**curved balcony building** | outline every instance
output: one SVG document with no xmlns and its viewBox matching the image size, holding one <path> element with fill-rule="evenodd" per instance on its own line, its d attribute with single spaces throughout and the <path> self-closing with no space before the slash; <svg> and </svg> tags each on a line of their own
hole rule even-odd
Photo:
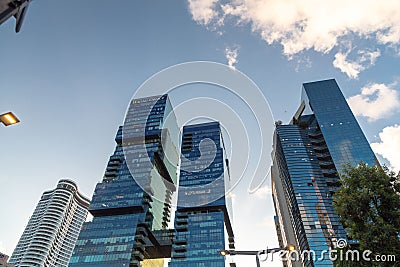
<svg viewBox="0 0 400 267">
<path fill-rule="evenodd" d="M 77 185 L 71 180 L 63 179 L 58 182 L 57 187 L 53 190 L 44 192 L 19 241 L 11 257 L 9 262 L 17 266 L 67 266 L 72 253 L 81 228 L 87 216 L 90 201 L 78 191 Z"/>
</svg>

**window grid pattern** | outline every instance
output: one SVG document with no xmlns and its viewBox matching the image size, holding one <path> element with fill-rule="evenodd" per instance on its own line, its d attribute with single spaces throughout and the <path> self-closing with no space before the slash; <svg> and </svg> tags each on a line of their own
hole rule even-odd
<svg viewBox="0 0 400 267">
<path fill-rule="evenodd" d="M 276 131 L 278 136 L 276 148 L 276 165 L 278 165 L 280 170 L 280 176 L 283 181 L 285 191 L 286 201 L 288 203 L 291 216 L 291 223 L 295 229 L 297 240 L 301 251 L 310 250 L 315 251 L 317 255 L 322 255 L 322 250 L 328 250 L 331 242 L 330 235 L 335 236 L 334 224 L 329 215 L 332 210 L 327 193 L 323 175 L 320 170 L 317 159 L 314 155 L 306 133 L 301 131 L 297 125 L 286 125 L 282 126 L 278 126 Z M 305 260 L 305 266 L 333 266 L 327 255 L 324 259 L 316 262 Z"/>
<path fill-rule="evenodd" d="M 301 251 L 312 249 L 318 255 L 333 246 L 337 238 L 346 238 L 346 233 L 341 224 L 339 217 L 335 214 L 332 203 L 332 196 L 339 186 L 340 173 L 345 164 L 356 165 L 361 162 L 371 165 L 379 164 L 335 80 L 327 80 L 303 84 L 302 93 L 302 101 L 305 105 L 303 110 L 299 110 L 301 114 L 296 114 L 290 125 L 277 124 L 274 139 L 274 175 L 272 176 L 273 184 L 279 184 L 283 190 L 274 190 L 275 209 L 278 216 L 278 227 L 282 230 L 281 237 L 287 239 L 286 234 L 290 233 L 289 239 L 295 239 Z M 303 259 L 303 266 L 333 266 L 327 255 L 326 259 L 315 261 Z M 279 217 L 281 213 L 279 209 L 283 206 L 288 207 L 290 221 Z M 276 191 L 283 192 L 278 195 Z M 279 179 L 278 183 L 273 181 Z"/>
<path fill-rule="evenodd" d="M 377 164 L 377 159 L 351 110 L 335 80 L 329 80 L 303 84 L 303 96 L 305 93 L 308 97 L 309 105 L 315 115 L 333 160 L 338 171 L 340 172 L 345 164 L 349 163 L 354 166 L 362 162 L 372 166 Z"/>
<path fill-rule="evenodd" d="M 145 258 L 145 247 L 153 244 L 148 240 L 149 231 L 163 229 L 168 225 L 171 207 L 170 202 L 173 188 L 166 186 L 162 179 L 160 164 L 166 164 L 165 150 L 171 150 L 169 159 L 175 155 L 176 161 L 163 168 L 163 175 L 167 175 L 174 184 L 176 180 L 176 164 L 178 160 L 175 144 L 167 143 L 173 141 L 167 138 L 163 140 L 165 146 L 161 145 L 162 137 L 168 137 L 170 131 L 177 131 L 176 121 L 172 121 L 168 126 L 164 125 L 165 117 L 174 115 L 165 112 L 173 112 L 167 95 L 132 100 L 126 116 L 124 126 L 119 128 L 115 140 L 117 145 L 113 155 L 109 159 L 102 182 L 97 184 L 89 210 L 94 217 L 92 222 L 87 222 L 81 232 L 71 260 L 69 266 L 73 267 L 100 266 L 128 266 L 132 267 L 139 266 Z M 162 162 L 157 162 L 155 158 L 157 153 Z"/>
<path fill-rule="evenodd" d="M 227 202 L 225 198 L 224 161 L 224 157 L 223 150 L 221 146 L 221 136 L 220 127 L 218 122 L 207 123 L 187 126 L 183 127 L 182 142 L 182 152 L 181 157 L 183 158 L 181 167 L 178 194 L 178 206 L 175 218 L 175 235 L 173 242 L 170 267 L 203 267 L 207 266 L 217 267 L 221 267 L 225 266 L 225 258 L 220 255 L 219 251 L 225 248 L 225 240 L 224 223 L 230 225 L 230 222 L 225 222 L 229 217 L 226 206 Z M 206 139 L 213 142 L 200 143 Z M 209 187 L 202 186 L 213 184 Z M 205 203 L 199 207 L 199 203 Z"/>
</svg>

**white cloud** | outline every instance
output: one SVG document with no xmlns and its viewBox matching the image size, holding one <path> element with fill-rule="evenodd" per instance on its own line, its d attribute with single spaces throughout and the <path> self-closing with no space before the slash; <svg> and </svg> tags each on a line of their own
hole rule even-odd
<svg viewBox="0 0 400 267">
<path fill-rule="evenodd" d="M 190 14 L 191 12 L 193 19 L 194 20 L 200 24 L 205 25 L 206 25 L 210 24 L 212 20 L 218 17 L 218 13 L 215 9 L 216 4 L 219 0 L 188 0 Z"/>
<path fill-rule="evenodd" d="M 400 108 L 400 101 L 399 94 L 396 90 L 392 88 L 392 85 L 378 84 L 375 83 L 367 85 L 361 89 L 361 94 L 353 96 L 347 99 L 348 102 L 353 112 L 356 116 L 360 116 L 367 117 L 369 121 L 372 121 L 387 117 L 398 111 Z"/>
<path fill-rule="evenodd" d="M 348 77 L 353 78 L 357 78 L 360 71 L 362 71 L 363 66 L 361 65 L 357 62 L 351 62 L 347 61 L 347 53 L 345 53 L 339 52 L 335 54 L 335 59 L 333 62 L 334 67 L 338 68 L 348 76 Z"/>
<path fill-rule="evenodd" d="M 339 52 L 335 54 L 335 59 L 333 62 L 333 66 L 339 69 L 349 77 L 354 79 L 358 78 L 359 73 L 364 70 L 375 64 L 376 60 L 381 54 L 379 50 L 375 51 L 360 50 L 357 52 L 358 56 L 356 59 L 352 61 L 347 59 L 351 50 L 350 50 L 345 53 Z"/>
<path fill-rule="evenodd" d="M 312 66 L 312 62 L 309 56 L 301 55 L 303 56 L 295 57 L 292 58 L 296 58 L 296 62 L 297 60 L 295 67 L 295 71 L 298 72 L 302 69 L 311 68 Z"/>
<path fill-rule="evenodd" d="M 254 194 L 257 198 L 261 199 L 265 199 L 273 197 L 271 195 L 272 191 L 270 187 L 268 186 L 263 186 L 261 187 L 254 192 Z"/>
<path fill-rule="evenodd" d="M 236 0 L 232 1 L 222 0 L 188 0 L 190 9 L 194 20 L 203 25 L 212 25 L 216 21 L 220 21 L 219 26 L 223 25 L 222 21 L 230 21 L 235 25 L 250 25 L 251 29 L 269 44 L 277 43 L 283 46 L 283 53 L 289 58 L 298 53 L 307 50 L 313 50 L 323 53 L 328 53 L 334 48 L 343 48 L 343 44 L 354 37 L 374 40 L 378 44 L 389 44 L 396 45 L 400 44 L 400 0 L 392 0 L 379 1 L 373 0 L 327 0 L 323 1 L 317 0 L 307 0 L 303 1 L 293 0 Z M 349 74 L 356 76 L 363 68 L 354 63 L 345 65 L 346 59 L 345 54 L 338 53 L 336 60 L 338 66 L 343 65 Z M 364 61 L 372 62 L 374 54 Z"/>
<path fill-rule="evenodd" d="M 400 25 L 398 24 L 391 27 L 389 28 L 385 31 L 380 32 L 377 34 L 377 38 L 380 43 L 385 44 L 396 44 L 400 43 Z"/>
<path fill-rule="evenodd" d="M 227 61 L 228 59 L 228 64 L 230 68 L 235 69 L 235 64 L 239 61 L 237 60 L 238 54 L 239 47 L 234 48 L 230 48 L 228 46 L 225 50 L 225 54 Z"/>
<path fill-rule="evenodd" d="M 400 171 L 400 125 L 390 126 L 386 127 L 379 133 L 380 141 L 379 143 L 372 143 L 371 146 L 375 153 L 379 154 L 383 157 L 388 160 L 390 164 L 396 171 Z"/>
</svg>

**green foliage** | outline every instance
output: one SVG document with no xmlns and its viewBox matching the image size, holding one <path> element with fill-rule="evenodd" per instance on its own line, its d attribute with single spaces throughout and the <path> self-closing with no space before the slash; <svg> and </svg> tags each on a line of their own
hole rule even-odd
<svg viewBox="0 0 400 267">
<path fill-rule="evenodd" d="M 395 255 L 400 258 L 400 174 L 396 175 L 394 172 L 390 172 L 387 167 L 368 166 L 363 163 L 356 167 L 345 166 L 343 175 L 341 175 L 341 186 L 334 196 L 334 207 L 336 212 L 340 217 L 344 226 L 352 239 L 358 240 L 360 245 L 359 250 L 371 250 L 374 255 Z"/>
</svg>

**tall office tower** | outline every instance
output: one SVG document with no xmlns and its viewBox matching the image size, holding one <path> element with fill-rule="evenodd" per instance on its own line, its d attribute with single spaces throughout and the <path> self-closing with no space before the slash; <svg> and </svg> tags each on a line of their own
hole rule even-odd
<svg viewBox="0 0 400 267">
<path fill-rule="evenodd" d="M 228 160 L 224 160 L 225 152 L 219 122 L 201 124 L 185 126 L 183 130 L 182 140 L 180 174 L 178 194 L 178 205 L 175 217 L 175 236 L 173 240 L 171 261 L 169 267 L 179 267 L 188 266 L 199 267 L 203 266 L 214 267 L 225 266 L 224 258 L 220 254 L 220 250 L 225 249 L 224 221 L 229 238 L 229 247 L 234 249 L 234 238 L 230 218 L 230 199 L 225 197 L 226 185 L 229 181 L 229 175 L 224 175 L 225 170 L 229 171 Z"/>
<path fill-rule="evenodd" d="M 167 95 L 132 100 L 126 116 L 124 126 L 119 128 L 115 140 L 117 144 L 114 154 L 110 158 L 102 182 L 97 184 L 89 210 L 94 217 L 92 221 L 84 224 L 69 264 L 70 267 L 80 266 L 85 267 L 94 266 L 98 267 L 147 266 L 163 266 L 163 261 L 155 258 L 169 258 L 173 231 L 166 229 L 170 218 L 171 198 L 177 179 L 176 170 L 179 159 L 173 139 L 179 137 L 179 131 L 173 111 Z"/>
<path fill-rule="evenodd" d="M 86 218 L 89 205 L 89 200 L 78 192 L 77 186 L 73 181 L 62 179 L 54 190 L 44 192 L 17 245 L 9 261 L 16 266 L 24 266 L 28 267 L 35 266 L 67 266 L 83 223 Z"/>
<path fill-rule="evenodd" d="M 281 247 L 289 243 L 296 244 L 300 251 L 313 250 L 318 260 L 309 259 L 305 257 L 302 262 L 284 262 L 289 266 L 333 266 L 327 253 L 322 254 L 322 250 L 327 250 L 334 245 L 338 238 L 346 238 L 346 234 L 332 206 L 332 196 L 339 186 L 338 182 L 342 171 L 345 164 L 356 165 L 361 162 L 371 165 L 378 164 L 375 155 L 334 79 L 303 84 L 301 103 L 290 124 L 285 126 L 277 122 L 274 138 L 273 164 L 271 171 L 273 196 L 276 213 L 276 222 L 278 235 Z M 323 259 L 318 259 L 322 255 Z"/>
</svg>

